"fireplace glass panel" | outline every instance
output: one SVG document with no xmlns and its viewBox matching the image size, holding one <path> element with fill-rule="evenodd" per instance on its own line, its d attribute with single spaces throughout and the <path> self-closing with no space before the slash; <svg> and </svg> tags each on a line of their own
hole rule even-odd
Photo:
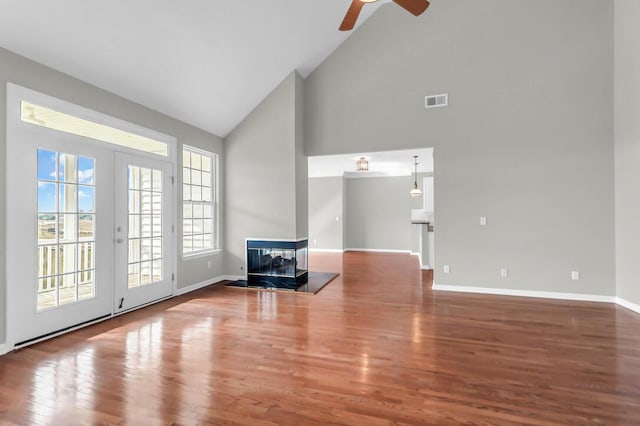
<svg viewBox="0 0 640 426">
<path fill-rule="evenodd" d="M 293 241 L 247 240 L 247 262 L 248 284 L 256 286 L 294 289 L 307 282 L 308 272 L 307 267 L 308 261 L 307 240 Z"/>
</svg>

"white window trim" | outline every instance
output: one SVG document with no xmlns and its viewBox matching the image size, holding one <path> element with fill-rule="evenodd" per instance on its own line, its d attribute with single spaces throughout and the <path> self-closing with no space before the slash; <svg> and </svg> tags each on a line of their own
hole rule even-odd
<svg viewBox="0 0 640 426">
<path fill-rule="evenodd" d="M 180 216 L 182 232 L 180 236 L 181 240 L 180 250 L 182 254 L 182 258 L 186 260 L 218 255 L 223 252 L 220 242 L 220 226 L 219 179 L 219 154 L 185 144 L 182 145 L 180 172 L 181 191 L 182 193 L 184 185 L 182 172 L 184 168 L 184 161 L 183 154 L 185 150 L 212 158 L 212 166 L 214 170 L 212 177 L 214 180 L 212 187 L 213 193 L 212 201 L 214 213 L 213 227 L 214 239 L 213 238 L 214 247 L 186 253 L 184 251 L 184 209 L 180 208 Z M 184 205 L 184 193 L 180 201 L 181 208 Z"/>
<path fill-rule="evenodd" d="M 14 119 L 19 126 L 32 126 L 32 124 L 22 122 L 20 118 L 20 101 L 25 101 L 72 116 L 103 125 L 166 143 L 168 148 L 168 156 L 164 156 L 99 140 L 91 139 L 95 143 L 105 145 L 117 151 L 130 153 L 135 155 L 155 158 L 175 164 L 177 157 L 177 138 L 130 122 L 77 105 L 12 83 L 7 83 L 7 89 L 16 95 L 18 101 L 16 111 L 10 110 Z M 68 133 L 72 137 L 85 139 L 85 137 Z"/>
</svg>

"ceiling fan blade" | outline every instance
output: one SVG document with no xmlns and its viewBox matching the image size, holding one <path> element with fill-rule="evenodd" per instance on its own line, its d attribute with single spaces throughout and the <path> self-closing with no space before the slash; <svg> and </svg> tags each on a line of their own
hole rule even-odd
<svg viewBox="0 0 640 426">
<path fill-rule="evenodd" d="M 430 6 L 430 2 L 426 0 L 394 0 L 394 2 L 402 7 L 409 12 L 416 16 L 420 15 Z"/>
<path fill-rule="evenodd" d="M 348 31 L 353 29 L 362 8 L 364 4 L 361 0 L 353 0 L 351 5 L 348 10 L 339 28 L 340 31 Z"/>
</svg>

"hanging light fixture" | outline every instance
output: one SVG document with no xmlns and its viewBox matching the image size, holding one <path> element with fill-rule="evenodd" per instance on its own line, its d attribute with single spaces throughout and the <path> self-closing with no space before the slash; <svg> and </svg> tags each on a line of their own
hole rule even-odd
<svg viewBox="0 0 640 426">
<path fill-rule="evenodd" d="M 414 187 L 410 192 L 410 196 L 413 198 L 418 198 L 422 196 L 422 191 L 418 188 L 417 177 L 417 168 L 418 164 L 417 160 L 418 156 L 414 155 L 415 176 L 414 181 Z"/>
<path fill-rule="evenodd" d="M 362 156 L 356 162 L 356 171 L 359 172 L 365 172 L 369 170 L 368 165 L 368 161 L 366 157 Z"/>
</svg>

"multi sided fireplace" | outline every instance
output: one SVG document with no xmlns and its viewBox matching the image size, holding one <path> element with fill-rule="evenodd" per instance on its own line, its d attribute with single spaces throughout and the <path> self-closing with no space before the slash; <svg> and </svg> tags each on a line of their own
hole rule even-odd
<svg viewBox="0 0 640 426">
<path fill-rule="evenodd" d="M 308 281 L 308 239 L 295 240 L 247 239 L 246 243 L 247 269 L 247 285 L 266 288 L 277 288 L 296 289 Z"/>
</svg>

